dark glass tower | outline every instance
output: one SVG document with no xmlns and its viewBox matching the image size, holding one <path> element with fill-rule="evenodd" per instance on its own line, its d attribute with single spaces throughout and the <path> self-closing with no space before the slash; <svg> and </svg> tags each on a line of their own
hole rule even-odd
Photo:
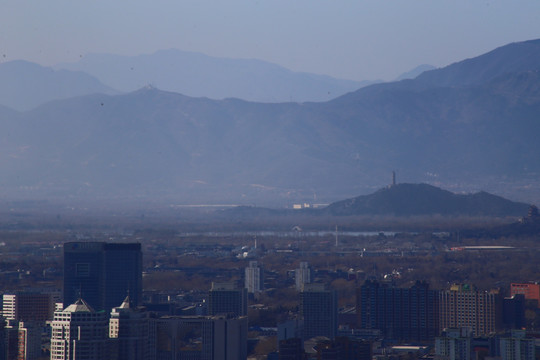
<svg viewBox="0 0 540 360">
<path fill-rule="evenodd" d="M 243 316 L 247 316 L 247 289 L 237 287 L 235 283 L 229 282 L 225 283 L 212 283 L 212 287 L 209 292 L 208 311 L 208 315 L 218 315 L 229 314 L 236 317 Z"/>
<path fill-rule="evenodd" d="M 376 281 L 366 281 L 357 291 L 357 306 L 358 326 L 363 329 L 380 329 L 386 338 L 397 340 L 410 341 L 431 341 L 437 334 L 437 291 L 431 290 L 426 282 L 418 282 L 409 288 L 399 288 L 386 284 L 382 284 Z"/>
<path fill-rule="evenodd" d="M 142 297 L 142 255 L 140 243 L 115 243 L 93 242 L 72 242 L 64 244 L 64 304 L 71 304 L 76 302 L 79 297 L 83 299 L 96 310 L 104 310 L 108 312 L 122 302 L 128 293 L 134 305 L 139 305 Z"/>
<path fill-rule="evenodd" d="M 300 293 L 301 303 L 301 312 L 304 322 L 304 339 L 309 339 L 318 336 L 325 336 L 331 339 L 335 338 L 338 326 L 338 309 L 337 292 L 334 290 L 326 290 L 323 284 L 315 283 L 313 284 L 305 284 L 303 291 Z"/>
</svg>

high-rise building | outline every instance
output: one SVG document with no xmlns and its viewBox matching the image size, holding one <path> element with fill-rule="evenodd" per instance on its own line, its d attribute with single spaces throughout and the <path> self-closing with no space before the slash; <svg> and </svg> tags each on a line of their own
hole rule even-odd
<svg viewBox="0 0 540 360">
<path fill-rule="evenodd" d="M 109 323 L 109 336 L 111 340 L 111 360 L 147 360 L 151 359 L 149 342 L 150 338 L 150 327 L 149 314 L 145 311 L 144 307 L 134 307 L 131 303 L 128 295 L 119 307 L 116 307 L 111 311 Z"/>
<path fill-rule="evenodd" d="M 9 293 L 3 295 L 3 315 L 6 319 L 22 321 L 42 321 L 51 320 L 54 312 L 54 300 L 50 294 L 45 294 L 34 292 L 19 291 L 17 292 Z"/>
<path fill-rule="evenodd" d="M 409 288 L 398 288 L 387 284 L 383 284 L 376 281 L 367 281 L 357 289 L 357 319 L 359 327 L 363 329 L 379 329 L 386 338 L 405 341 L 431 341 L 437 334 L 437 291 L 429 289 L 429 285 L 425 282 L 418 282 Z"/>
<path fill-rule="evenodd" d="M 128 294 L 135 305 L 140 305 L 142 298 L 142 255 L 140 243 L 115 243 L 93 242 L 71 242 L 64 244 L 64 304 L 70 304 L 81 298 L 85 299 L 89 305 L 97 311 L 102 310 L 109 313 L 113 307 L 118 306 Z"/>
<path fill-rule="evenodd" d="M 337 331 L 337 323 L 338 311 L 337 292 L 334 290 L 327 290 L 323 284 L 314 283 L 305 285 L 303 290 L 300 294 L 301 300 L 301 312 L 304 322 L 304 339 L 309 339 L 318 336 L 325 336 L 331 339 L 335 338 Z"/>
<path fill-rule="evenodd" d="M 511 283 L 511 296 L 518 294 L 524 295 L 525 299 L 530 300 L 534 300 L 537 302 L 537 306 L 540 307 L 540 284 L 536 282 L 532 282 L 528 283 Z"/>
<path fill-rule="evenodd" d="M 439 292 L 439 330 L 442 331 L 447 328 L 459 328 L 466 327 L 471 328 L 474 336 L 481 336 L 496 332 L 502 327 L 502 297 L 498 290 L 484 291 L 477 290 L 473 286 L 466 284 L 458 285 L 456 284 L 451 286 L 449 290 L 443 290 Z"/>
<path fill-rule="evenodd" d="M 502 360 L 535 360 L 535 339 L 526 336 L 526 330 L 513 330 L 509 337 L 501 337 L 500 342 L 500 354 Z"/>
<path fill-rule="evenodd" d="M 238 288 L 234 282 L 225 282 L 221 283 L 213 283 L 208 297 L 208 315 L 224 315 L 228 314 L 234 316 L 247 316 L 247 288 Z"/>
<path fill-rule="evenodd" d="M 156 319 L 156 358 L 162 360 L 190 359 L 213 360 L 245 360 L 247 356 L 247 317 L 201 316 L 172 316 Z"/>
<path fill-rule="evenodd" d="M 103 311 L 96 311 L 81 298 L 74 303 L 63 310 L 55 312 L 54 319 L 51 324 L 52 333 L 50 350 L 51 354 L 51 360 L 86 360 L 105 359 L 109 358 L 108 339 L 108 323 L 107 314 Z"/>
<path fill-rule="evenodd" d="M 11 360 L 31 360 L 39 358 L 41 355 L 41 338 L 43 326 L 38 322 L 25 322 L 9 319 L 6 324 L 5 329 L 7 337 L 5 342 L 7 353 L 7 358 Z"/>
<path fill-rule="evenodd" d="M 505 297 L 503 300 L 503 325 L 504 329 L 508 330 L 517 329 L 521 329 L 526 327 L 525 309 L 525 299 L 523 294 L 516 294 L 510 297 Z"/>
<path fill-rule="evenodd" d="M 442 332 L 441 336 L 435 339 L 435 360 L 471 360 L 471 349 L 472 333 L 470 328 L 462 328 L 460 329 L 447 329 Z"/>
<path fill-rule="evenodd" d="M 257 293 L 261 292 L 264 288 L 264 272 L 263 267 L 259 265 L 257 261 L 250 261 L 249 266 L 245 268 L 245 287 L 249 293 Z"/>
<path fill-rule="evenodd" d="M 295 269 L 295 276 L 296 290 L 298 291 L 302 291 L 304 284 L 308 284 L 312 282 L 313 278 L 312 270 L 308 263 L 309 262 L 300 262 L 299 268 Z"/>
</svg>

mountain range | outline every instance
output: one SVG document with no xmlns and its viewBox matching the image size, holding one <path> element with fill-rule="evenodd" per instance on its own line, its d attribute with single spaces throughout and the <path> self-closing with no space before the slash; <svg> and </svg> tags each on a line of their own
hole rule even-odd
<svg viewBox="0 0 540 360">
<path fill-rule="evenodd" d="M 21 60 L 17 60 L 0 64 L 0 105 L 6 106 L 21 111 L 29 110 L 37 106 L 53 100 L 63 99 L 95 93 L 114 94 L 120 93 L 105 85 L 95 78 L 83 72 L 78 71 L 58 70 Z"/>
<path fill-rule="evenodd" d="M 76 71 L 82 71 L 95 77 L 112 88 L 125 92 L 130 92 L 149 85 L 165 91 L 175 92 L 194 97 L 206 97 L 214 99 L 236 98 L 250 101 L 271 103 L 288 102 L 326 101 L 362 87 L 379 81 L 357 81 L 338 79 L 323 75 L 295 72 L 272 63 L 254 59 L 234 59 L 214 57 L 199 53 L 170 49 L 137 56 L 127 56 L 107 54 L 88 54 L 76 62 L 60 64 L 54 68 Z"/>
<path fill-rule="evenodd" d="M 427 182 L 450 189 L 470 191 L 484 190 L 529 202 L 540 200 L 538 175 L 540 171 L 538 134 L 540 129 L 540 39 L 501 47 L 479 57 L 425 72 L 413 79 L 370 85 L 327 102 L 256 103 L 235 99 L 215 100 L 191 97 L 147 86 L 134 92 L 116 95 L 94 94 L 49 102 L 26 112 L 16 112 L 0 106 L 0 195 L 6 197 L 49 198 L 161 199 L 169 202 L 204 203 L 282 204 L 299 201 L 327 203 L 372 191 L 389 182 L 391 171 L 396 171 L 400 182 Z"/>
</svg>

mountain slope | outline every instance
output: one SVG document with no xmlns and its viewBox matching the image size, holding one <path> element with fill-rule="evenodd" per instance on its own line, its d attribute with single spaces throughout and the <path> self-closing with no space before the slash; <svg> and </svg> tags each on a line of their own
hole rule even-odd
<svg viewBox="0 0 540 360">
<path fill-rule="evenodd" d="M 436 183 L 447 188 L 474 191 L 479 188 L 508 197 L 519 194 L 528 201 L 540 198 L 539 163 L 540 143 L 537 139 L 540 129 L 540 74 L 534 69 L 507 73 L 501 69 L 498 75 L 480 84 L 457 86 L 426 85 L 417 79 L 369 86 L 326 103 L 255 103 L 235 99 L 217 100 L 190 97 L 149 87 L 124 95 L 92 95 L 51 102 L 24 113 L 11 112 L 0 124 L 0 133 L 11 133 L 0 153 L 0 190 L 2 194 L 16 195 L 159 198 L 199 203 L 219 201 L 248 204 L 258 202 L 287 203 L 299 201 L 329 202 L 356 194 L 369 193 L 386 181 L 394 169 L 402 182 Z M 526 47 L 514 58 L 529 57 L 533 52 Z M 490 56 L 484 58 L 497 64 L 501 61 Z"/>
<path fill-rule="evenodd" d="M 0 64 L 0 104 L 19 110 L 28 110 L 52 100 L 61 99 L 95 93 L 103 93 L 112 94 L 117 92 L 99 82 L 97 79 L 85 73 L 62 70 L 58 71 L 29 62 L 18 60 Z"/>
<path fill-rule="evenodd" d="M 404 216 L 427 215 L 480 216 L 522 216 L 528 212 L 529 204 L 513 202 L 497 196 L 484 192 L 467 195 L 455 194 L 427 184 L 400 184 L 381 189 L 370 195 L 356 197 L 331 204 L 325 209 L 325 213 L 333 215 L 387 215 Z"/>
<path fill-rule="evenodd" d="M 236 98 L 250 101 L 267 102 L 285 102 L 326 101 L 372 83 L 367 81 L 363 82 L 335 79 L 328 76 L 293 72 L 277 65 L 258 60 L 217 58 L 200 54 L 171 49 L 159 51 L 153 54 L 129 57 L 125 56 L 105 54 L 91 54 L 84 57 L 77 63 L 61 64 L 56 68 L 84 71 L 96 77 L 113 88 L 125 91 L 133 91 L 144 86 L 149 85 L 168 91 L 176 92 L 195 97 L 208 97 L 213 99 Z"/>
<path fill-rule="evenodd" d="M 535 70 L 540 70 L 540 64 L 537 59 L 540 58 L 540 39 L 522 42 L 512 43 L 498 48 L 480 56 L 455 63 L 444 68 L 433 71 L 428 71 L 420 75 L 417 79 L 419 84 L 426 86 L 463 86 L 478 85 L 489 81 L 506 74 Z"/>
</svg>

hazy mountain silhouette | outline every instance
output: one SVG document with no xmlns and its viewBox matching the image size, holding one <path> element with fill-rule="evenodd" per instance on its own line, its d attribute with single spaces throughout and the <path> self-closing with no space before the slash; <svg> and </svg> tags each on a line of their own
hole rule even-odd
<svg viewBox="0 0 540 360">
<path fill-rule="evenodd" d="M 476 216 L 522 216 L 528 212 L 529 204 L 515 202 L 484 192 L 466 195 L 453 193 L 427 184 L 399 184 L 381 189 L 370 195 L 360 196 L 330 204 L 323 212 L 334 215 L 385 215 L 404 216 L 427 215 Z"/>
<path fill-rule="evenodd" d="M 396 78 L 396 81 L 399 81 L 407 79 L 413 79 L 415 78 L 423 72 L 436 69 L 433 65 L 423 64 L 418 66 L 413 69 L 402 74 Z"/>
<path fill-rule="evenodd" d="M 498 48 L 480 56 L 455 63 L 444 68 L 426 72 L 420 75 L 417 79 L 419 84 L 426 86 L 435 86 L 439 87 L 448 86 L 466 86 L 483 84 L 505 74 L 540 70 L 540 64 L 538 60 L 540 57 L 540 39 L 513 43 Z"/>
<path fill-rule="evenodd" d="M 89 54 L 76 63 L 59 64 L 57 68 L 83 71 L 96 77 L 113 88 L 125 91 L 133 91 L 147 85 L 151 85 L 163 90 L 176 92 L 195 97 L 206 97 L 214 99 L 237 98 L 250 101 L 267 102 L 285 102 L 326 101 L 375 82 L 373 81 L 355 81 L 336 79 L 328 76 L 294 72 L 280 66 L 260 60 L 218 58 L 202 54 L 171 49 L 159 51 L 153 54 L 134 56 L 125 56 L 106 54 Z"/>
<path fill-rule="evenodd" d="M 18 60 L 2 63 L 0 65 L 0 104 L 18 110 L 28 110 L 52 100 L 62 99 L 95 93 L 100 93 L 113 94 L 118 92 L 100 83 L 96 78 L 84 73 L 64 70 L 56 70 L 26 61 Z"/>
<path fill-rule="evenodd" d="M 329 202 L 371 192 L 388 181 L 391 171 L 396 170 L 400 182 L 436 182 L 445 188 L 482 189 L 507 196 L 527 188 L 529 198 L 540 194 L 531 192 L 538 188 L 540 142 L 536 139 L 540 131 L 540 78 L 535 66 L 540 63 L 537 40 L 511 46 L 511 57 L 503 47 L 481 57 L 491 75 L 477 78 L 473 84 L 466 84 L 465 78 L 472 72 L 467 65 L 480 67 L 474 59 L 451 65 L 455 85 L 443 86 L 432 80 L 439 76 L 444 80 L 449 68 L 427 71 L 415 79 L 369 86 L 326 103 L 255 103 L 232 99 L 220 100 L 190 97 L 149 87 L 124 95 L 92 95 L 51 102 L 25 113 L 8 112 L 0 121 L 0 133 L 11 133 L 0 153 L 0 190 L 10 196 L 70 196 L 160 198 L 169 200 L 201 203 L 222 201 L 246 203 L 299 201 Z M 503 66 L 504 60 L 509 62 L 508 71 Z"/>
</svg>

